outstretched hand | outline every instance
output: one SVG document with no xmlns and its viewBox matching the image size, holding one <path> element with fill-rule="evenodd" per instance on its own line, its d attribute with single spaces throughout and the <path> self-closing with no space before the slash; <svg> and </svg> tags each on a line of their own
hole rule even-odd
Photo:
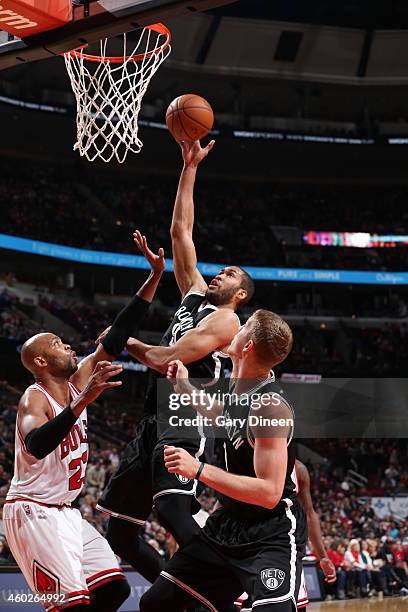
<svg viewBox="0 0 408 612">
<path fill-rule="evenodd" d="M 148 247 L 146 236 L 142 235 L 139 230 L 135 230 L 133 234 L 134 241 L 138 248 L 146 258 L 151 267 L 153 272 L 157 274 L 162 274 L 165 269 L 165 263 L 164 252 L 163 248 L 159 248 L 157 255 Z"/>
<path fill-rule="evenodd" d="M 206 147 L 202 148 L 200 142 L 201 141 L 197 140 L 193 142 L 189 141 L 180 141 L 184 163 L 186 167 L 197 167 L 200 162 L 207 156 L 214 146 L 216 140 L 211 140 Z"/>
</svg>

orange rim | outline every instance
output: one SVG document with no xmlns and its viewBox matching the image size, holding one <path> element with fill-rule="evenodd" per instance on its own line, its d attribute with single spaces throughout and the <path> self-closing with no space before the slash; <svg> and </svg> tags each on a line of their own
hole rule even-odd
<svg viewBox="0 0 408 612">
<path fill-rule="evenodd" d="M 70 51 L 64 53 L 65 56 L 76 57 L 80 57 L 88 61 L 95 62 L 124 63 L 122 62 L 129 61 L 140 62 L 153 56 L 158 54 L 166 49 L 170 45 L 171 39 L 171 32 L 164 24 L 160 23 L 145 26 L 145 29 L 149 29 L 159 34 L 166 36 L 166 41 L 158 48 L 150 52 L 124 56 L 103 56 L 87 54 L 82 52 L 81 49 L 87 48 L 87 44 Z"/>
</svg>

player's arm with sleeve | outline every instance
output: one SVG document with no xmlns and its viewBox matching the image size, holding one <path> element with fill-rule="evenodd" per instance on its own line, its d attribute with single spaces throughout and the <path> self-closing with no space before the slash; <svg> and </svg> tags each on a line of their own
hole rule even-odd
<svg viewBox="0 0 408 612">
<path fill-rule="evenodd" d="M 110 328 L 103 334 L 95 352 L 83 359 L 79 365 L 78 369 L 70 379 L 80 390 L 84 387 L 96 364 L 100 361 L 113 361 L 122 351 L 125 347 L 129 337 L 133 336 L 137 331 L 153 299 L 165 267 L 164 250 L 160 248 L 157 255 L 150 250 L 147 244 L 146 237 L 136 231 L 134 235 L 135 242 L 148 261 L 151 267 L 151 271 L 147 279 L 127 305 L 119 312 Z"/>
<path fill-rule="evenodd" d="M 27 390 L 20 400 L 18 408 L 17 424 L 27 452 L 39 460 L 44 458 L 55 450 L 68 434 L 80 415 L 89 403 L 94 401 L 104 390 L 116 387 L 121 385 L 121 381 L 111 381 L 110 379 L 122 372 L 122 366 L 114 365 L 107 361 L 102 361 L 97 364 L 84 389 L 79 394 L 61 413 L 54 417 L 47 400 L 44 394 L 34 389 Z"/>
<path fill-rule="evenodd" d="M 166 374 L 168 363 L 177 359 L 186 364 L 192 363 L 221 348 L 229 345 L 237 332 L 240 324 L 237 316 L 231 309 L 219 309 L 203 319 L 199 326 L 189 331 L 172 346 L 156 346 L 148 345 L 134 338 L 129 338 L 127 345 L 128 352 L 139 361 L 149 367 Z"/>
<path fill-rule="evenodd" d="M 336 571 L 332 562 L 328 557 L 325 545 L 324 545 L 319 518 L 314 508 L 310 491 L 310 475 L 305 465 L 296 459 L 296 466 L 299 488 L 298 499 L 306 513 L 309 538 L 314 551 L 318 556 L 321 568 L 325 576 L 326 581 L 330 583 L 336 581 Z"/>
<path fill-rule="evenodd" d="M 251 428 L 255 437 L 254 466 L 256 477 L 243 476 L 230 473 L 209 464 L 204 465 L 199 478 L 200 482 L 236 500 L 272 509 L 278 504 L 282 496 L 286 476 L 287 464 L 287 439 L 290 429 L 290 425 L 277 428 L 273 433 L 260 426 Z M 199 461 L 184 450 L 170 446 L 165 448 L 165 463 L 169 472 L 179 473 L 190 478 L 195 477 L 201 465 Z M 292 415 L 285 403 L 276 404 L 275 400 L 271 398 L 269 402 L 262 406 L 258 414 L 268 418 L 291 419 Z"/>
<path fill-rule="evenodd" d="M 174 208 L 171 229 L 171 234 L 174 270 L 176 280 L 183 298 L 191 290 L 206 292 L 207 285 L 197 268 L 197 258 L 193 238 L 194 214 L 194 188 L 198 164 L 204 159 L 213 146 L 215 141 L 210 142 L 205 148 L 201 148 L 199 141 L 193 143 L 181 142 L 184 164 L 180 178 Z"/>
</svg>

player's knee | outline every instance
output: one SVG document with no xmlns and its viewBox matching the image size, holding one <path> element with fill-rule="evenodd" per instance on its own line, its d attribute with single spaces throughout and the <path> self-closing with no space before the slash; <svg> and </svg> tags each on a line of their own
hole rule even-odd
<svg viewBox="0 0 408 612">
<path fill-rule="evenodd" d="M 126 559 L 126 551 L 128 550 L 130 541 L 131 542 L 136 545 L 138 538 L 139 527 L 135 525 L 126 523 L 126 522 L 120 519 L 110 518 L 106 535 L 106 538 L 114 553 L 123 559 Z"/>
<path fill-rule="evenodd" d="M 192 537 L 200 532 L 200 528 L 191 515 L 191 495 L 168 494 L 156 499 L 155 505 L 160 523 L 173 535 L 179 545 L 185 545 Z"/>
<path fill-rule="evenodd" d="M 112 600 L 116 603 L 118 608 L 127 600 L 131 593 L 131 589 L 129 583 L 125 578 L 121 580 L 117 580 L 111 583 L 112 587 L 114 587 L 112 590 Z"/>
<path fill-rule="evenodd" d="M 93 595 L 91 609 L 100 612 L 114 612 L 119 609 L 129 596 L 131 592 L 129 582 L 125 579 L 120 579 L 118 580 L 114 580 L 103 585 L 93 591 Z"/>
</svg>

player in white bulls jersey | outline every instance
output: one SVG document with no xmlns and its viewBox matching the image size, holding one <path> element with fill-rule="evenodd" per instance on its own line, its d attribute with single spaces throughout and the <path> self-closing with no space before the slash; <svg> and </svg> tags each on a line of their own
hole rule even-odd
<svg viewBox="0 0 408 612">
<path fill-rule="evenodd" d="M 149 278 L 130 302 L 117 316 L 109 333 L 93 354 L 86 357 L 78 366 L 75 352 L 57 336 L 51 333 L 42 333 L 32 337 L 22 347 L 21 359 L 24 366 L 34 375 L 35 383 L 28 387 L 19 402 L 16 427 L 15 450 L 15 473 L 7 496 L 3 517 L 8 544 L 31 589 L 41 595 L 47 612 L 68 608 L 72 611 L 115 612 L 129 596 L 129 586 L 107 541 L 89 523 L 82 519 L 80 512 L 71 505 L 83 488 L 88 457 L 88 440 L 86 407 L 104 391 L 120 385 L 121 381 L 111 379 L 122 371 L 122 367 L 111 363 L 124 347 L 129 336 L 135 332 L 153 297 L 165 265 L 163 250 L 157 256 L 147 249 L 145 238 L 136 233 L 135 240 L 146 256 L 152 268 Z"/>
</svg>

